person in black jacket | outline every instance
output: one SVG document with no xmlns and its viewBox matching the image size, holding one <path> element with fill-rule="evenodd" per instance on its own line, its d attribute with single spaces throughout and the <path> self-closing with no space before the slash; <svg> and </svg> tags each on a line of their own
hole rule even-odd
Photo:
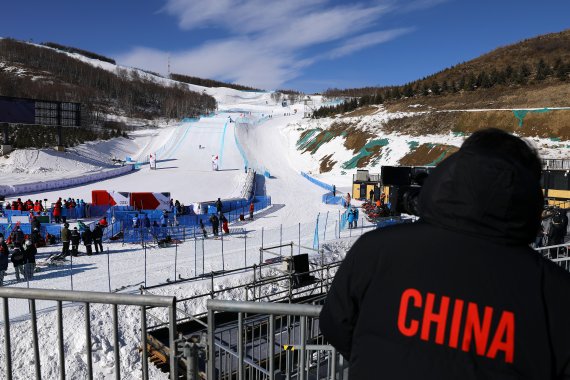
<svg viewBox="0 0 570 380">
<path fill-rule="evenodd" d="M 86 226 L 85 230 L 82 232 L 81 237 L 84 244 L 86 248 L 86 251 L 87 255 L 92 255 L 92 241 L 93 243 L 92 233 L 89 227 L 90 226 Z"/>
<path fill-rule="evenodd" d="M 218 215 L 220 216 L 222 212 L 223 206 L 222 202 L 220 198 L 219 197 L 215 203 L 216 208 L 217 212 Z"/>
<path fill-rule="evenodd" d="M 41 229 L 41 223 L 37 217 L 35 216 L 33 216 L 31 222 L 31 226 L 32 230 L 37 229 L 39 232 Z"/>
<path fill-rule="evenodd" d="M 72 255 L 77 257 L 79 253 L 78 248 L 81 241 L 81 236 L 79 232 L 77 227 L 73 227 L 75 228 L 70 232 L 70 236 L 72 251 Z"/>
<path fill-rule="evenodd" d="M 93 233 L 92 231 L 92 236 L 95 248 L 96 253 L 100 253 L 99 252 L 103 253 L 102 239 L 103 237 L 103 230 L 100 224 L 98 222 L 94 228 Z"/>
<path fill-rule="evenodd" d="M 24 254 L 21 248 L 17 246 L 15 246 L 12 252 L 11 261 L 14 267 L 15 271 L 16 281 L 26 280 L 26 275 L 24 269 L 25 260 L 24 259 Z M 21 273 L 22 277 L 19 277 Z"/>
<path fill-rule="evenodd" d="M 3 286 L 3 281 L 5 273 L 8 268 L 9 258 L 9 253 L 10 255 L 9 249 L 5 241 L 3 236 L 0 236 L 0 286 Z"/>
<path fill-rule="evenodd" d="M 34 245 L 30 240 L 26 240 L 24 246 L 24 267 L 25 275 L 28 280 L 33 279 L 33 275 L 35 270 L 36 262 L 37 249 Z"/>
<path fill-rule="evenodd" d="M 218 236 L 219 222 L 219 221 L 218 217 L 214 214 L 212 214 L 210 218 L 210 223 L 211 221 L 214 236 Z"/>
<path fill-rule="evenodd" d="M 349 378 L 362 380 L 371 379 L 569 379 L 570 372 L 570 274 L 529 247 L 540 225 L 543 198 L 540 186 L 541 163 L 533 149 L 522 140 L 499 130 L 490 129 L 474 133 L 466 140 L 460 150 L 441 163 L 428 177 L 419 196 L 420 221 L 413 224 L 395 226 L 365 234 L 351 248 L 335 277 L 320 316 L 320 328 L 324 336 L 349 362 Z"/>
<path fill-rule="evenodd" d="M 14 246 L 15 247 L 22 248 L 25 238 L 25 236 L 23 232 L 19 226 L 17 225 L 14 229 L 11 234 L 12 236 L 12 242 Z"/>
</svg>

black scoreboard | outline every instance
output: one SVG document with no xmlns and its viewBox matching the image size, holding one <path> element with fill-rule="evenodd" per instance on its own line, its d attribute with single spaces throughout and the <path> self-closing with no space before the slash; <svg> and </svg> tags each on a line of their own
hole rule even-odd
<svg viewBox="0 0 570 380">
<path fill-rule="evenodd" d="M 54 126 L 81 126 L 81 103 L 48 101 L 0 96 L 0 123 L 30 124 Z"/>
</svg>

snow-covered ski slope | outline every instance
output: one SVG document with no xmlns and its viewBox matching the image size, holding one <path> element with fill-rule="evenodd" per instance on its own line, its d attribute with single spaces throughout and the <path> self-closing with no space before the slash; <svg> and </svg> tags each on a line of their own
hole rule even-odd
<svg viewBox="0 0 570 380">
<path fill-rule="evenodd" d="M 235 143 L 235 124 L 229 122 L 229 114 L 221 113 L 212 117 L 202 118 L 197 121 L 185 122 L 156 131 L 154 136 L 143 136 L 147 143 L 133 157 L 142 162 L 147 161 L 149 153 L 157 153 L 157 170 L 151 170 L 148 164 L 141 165 L 141 169 L 127 175 L 74 188 L 30 195 L 31 198 L 46 198 L 52 200 L 62 195 L 76 198 L 91 199 L 91 190 L 170 192 L 174 198 L 186 203 L 216 199 L 217 197 L 228 198 L 240 195 L 245 177 L 243 160 Z M 212 171 L 212 155 L 218 155 L 220 159 L 218 171 Z M 65 178 L 66 174 L 63 172 L 58 174 Z"/>
</svg>

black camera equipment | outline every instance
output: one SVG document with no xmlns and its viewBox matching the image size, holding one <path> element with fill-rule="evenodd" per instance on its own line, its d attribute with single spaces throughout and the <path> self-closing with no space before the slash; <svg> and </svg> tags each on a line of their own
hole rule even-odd
<svg viewBox="0 0 570 380">
<path fill-rule="evenodd" d="M 390 211 L 392 215 L 398 215 L 403 213 L 413 215 L 419 215 L 419 196 L 425 180 L 428 177 L 431 167 L 403 167 L 383 166 L 381 176 L 382 186 L 389 186 L 389 195 Z"/>
</svg>

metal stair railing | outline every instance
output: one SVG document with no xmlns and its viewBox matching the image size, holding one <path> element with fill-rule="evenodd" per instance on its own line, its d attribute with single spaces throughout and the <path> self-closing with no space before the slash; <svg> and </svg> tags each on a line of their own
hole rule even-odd
<svg viewBox="0 0 570 380">
<path fill-rule="evenodd" d="M 118 305 L 137 306 L 141 307 L 141 337 L 142 373 L 143 379 L 148 379 L 147 335 L 146 326 L 147 308 L 160 307 L 168 308 L 169 313 L 169 339 L 171 352 L 176 353 L 176 297 L 148 295 L 119 294 L 95 292 L 17 288 L 1 287 L 0 293 L 3 303 L 4 334 L 6 380 L 11 380 L 13 375 L 11 355 L 10 323 L 9 312 L 9 299 L 28 299 L 30 308 L 32 337 L 34 351 L 35 379 L 41 379 L 40 345 L 38 338 L 36 300 L 57 301 L 57 326 L 60 379 L 66 379 L 63 328 L 63 302 L 84 303 L 87 368 L 88 379 L 93 379 L 91 326 L 90 315 L 90 307 L 91 303 L 112 305 L 113 313 L 113 329 L 115 372 L 116 379 L 121 379 L 120 362 L 118 312 Z M 170 355 L 170 380 L 178 379 L 176 355 Z"/>
<path fill-rule="evenodd" d="M 344 372 L 344 364 L 334 348 L 325 342 L 318 329 L 318 319 L 322 306 L 302 304 L 280 304 L 265 302 L 250 302 L 219 300 L 207 300 L 208 317 L 207 380 L 236 379 L 240 380 L 253 378 L 263 380 L 293 379 L 304 380 L 308 379 L 331 380 L 342 379 Z M 237 327 L 216 327 L 215 312 L 238 313 Z M 245 316 L 254 316 L 253 320 Z"/>
</svg>

